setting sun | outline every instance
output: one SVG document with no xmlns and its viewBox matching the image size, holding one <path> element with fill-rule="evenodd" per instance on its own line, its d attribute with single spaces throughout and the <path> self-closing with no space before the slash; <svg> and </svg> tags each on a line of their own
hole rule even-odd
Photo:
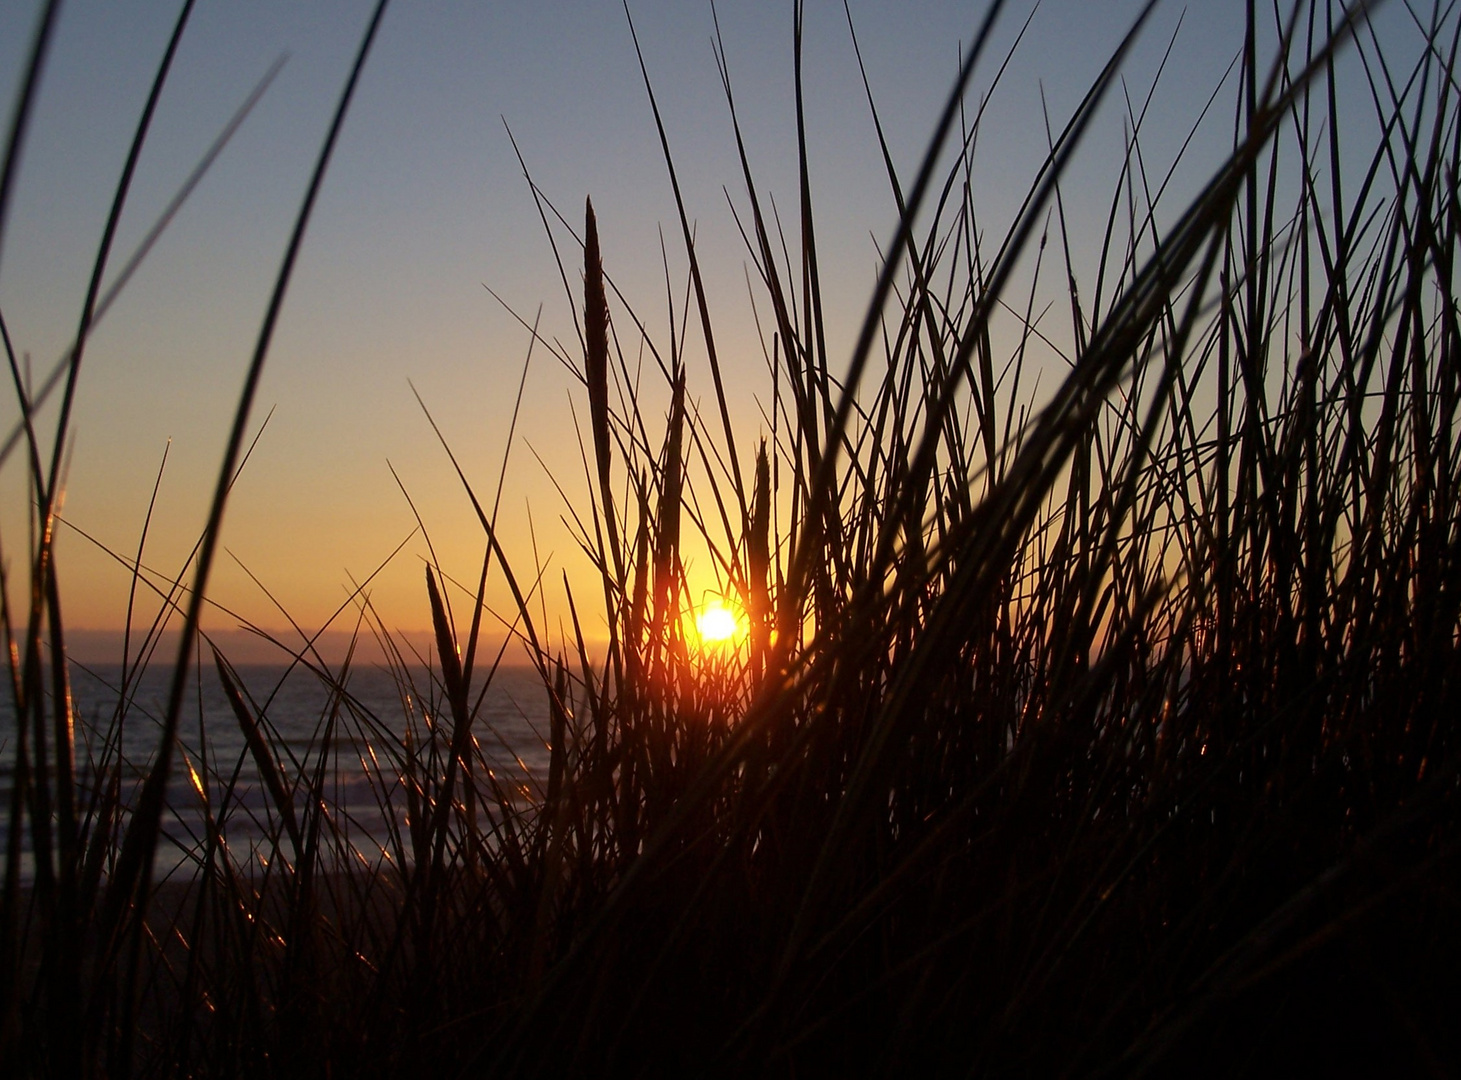
<svg viewBox="0 0 1461 1080">
<path fill-rule="evenodd" d="M 736 612 L 722 599 L 717 598 L 709 601 L 695 614 L 695 627 L 701 643 L 710 646 L 716 646 L 730 643 L 741 634 L 741 621 Z"/>
</svg>

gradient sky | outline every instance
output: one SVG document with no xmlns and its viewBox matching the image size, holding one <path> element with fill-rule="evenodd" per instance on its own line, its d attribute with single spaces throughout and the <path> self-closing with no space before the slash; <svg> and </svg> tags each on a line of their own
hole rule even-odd
<svg viewBox="0 0 1461 1080">
<path fill-rule="evenodd" d="M 659 230 L 663 226 L 677 283 L 685 265 L 671 193 L 623 8 L 617 0 L 493 4 L 398 1 L 387 14 L 326 180 L 273 344 L 254 419 L 276 410 L 230 504 L 223 542 L 311 630 L 415 527 L 388 461 L 412 495 L 447 570 L 475 581 L 482 534 L 409 385 L 414 383 L 483 497 L 493 493 L 528 335 L 482 286 L 490 286 L 529 321 L 542 303 L 544 336 L 575 341 L 569 301 L 505 130 L 505 117 L 538 184 L 577 226 L 588 194 L 599 216 L 606 269 L 653 328 L 666 322 Z M 164 94 L 121 227 L 112 266 L 119 266 L 240 101 L 277 56 L 289 54 L 283 71 L 91 340 L 81 381 L 64 518 L 119 552 L 135 550 L 164 445 L 172 443 L 144 562 L 175 575 L 202 525 L 234 404 L 293 218 L 370 7 L 366 0 L 200 2 Z M 172 3 L 67 0 L 49 59 L 0 253 L 0 304 L 16 345 L 44 373 L 69 344 L 116 177 L 176 12 Z M 755 400 L 766 384 L 743 277 L 747 259 L 721 189 L 746 205 L 728 117 L 713 59 L 709 3 L 638 0 L 631 7 L 693 217 L 746 453 L 761 427 Z M 834 355 L 845 355 L 895 220 L 840 1 L 808 0 L 805 47 L 810 156 Z M 1132 0 L 1048 0 L 1038 11 L 988 114 L 975 176 L 988 225 L 1003 229 L 1044 154 L 1041 87 L 1057 125 L 1065 120 L 1140 6 Z M 984 3 L 852 1 L 852 11 L 899 169 L 911 176 Z M 523 576 L 532 577 L 529 506 L 557 611 L 561 569 L 582 570 L 559 520 L 565 507 L 529 446 L 570 494 L 583 489 L 568 400 L 583 402 L 569 375 L 540 348 L 531 369 L 504 501 L 503 537 Z M 790 2 L 723 3 L 719 18 L 758 184 L 790 216 L 796 199 Z M 1241 44 L 1242 0 L 1206 0 L 1189 8 L 1162 4 L 1127 67 L 1133 97 L 1144 95 L 1179 18 L 1185 18 L 1145 145 L 1151 160 L 1167 162 Z M 66 532 L 58 553 L 66 615 L 72 627 L 117 628 L 124 616 L 129 576 L 94 545 Z M 1073 218 L 1101 219 L 1120 163 L 1122 111 L 1114 101 L 1078 162 L 1066 198 Z M 428 626 L 418 536 L 375 583 L 372 599 L 389 626 Z M 39 5 L 0 4 L 0 88 L 13 100 Z M 211 593 L 247 618 L 272 628 L 285 622 L 227 554 L 221 556 Z M 0 541 L 12 565 L 25 544 L 25 481 L 16 456 L 0 475 Z M 1228 96 L 1186 173 L 1193 184 L 1232 136 Z M 1003 54 L 1031 8 L 1011 2 L 994 53 Z M 1391 4 L 1386 30 L 1416 39 L 1400 4 Z M 692 360 L 691 393 L 710 395 L 709 374 Z M 8 394 L 0 413 L 7 433 L 20 414 Z M 564 249 L 575 286 L 577 254 Z"/>
</svg>

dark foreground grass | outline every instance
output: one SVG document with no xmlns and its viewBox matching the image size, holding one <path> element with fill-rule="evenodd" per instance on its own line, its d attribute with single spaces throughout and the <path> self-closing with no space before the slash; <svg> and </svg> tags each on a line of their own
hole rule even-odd
<svg viewBox="0 0 1461 1080">
<path fill-rule="evenodd" d="M 521 646 L 541 673 L 550 713 L 548 774 L 523 779 L 491 766 L 477 710 L 498 659 L 479 648 L 483 594 L 454 622 L 436 568 L 426 578 L 438 649 L 427 669 L 396 652 L 404 718 L 375 717 L 350 693 L 350 670 L 298 655 L 333 691 L 310 755 L 288 759 L 254 698 L 218 656 L 277 848 L 266 869 L 237 860 L 224 843 L 238 804 L 232 763 L 189 770 L 208 815 L 189 879 L 151 886 L 159 788 L 128 794 L 117 726 L 72 749 L 59 592 L 48 552 L 55 480 L 27 432 L 39 514 L 22 625 L 5 609 L 19 737 L 0 947 L 1 1056 L 20 1073 L 71 1075 L 1217 1075 L 1344 1071 L 1447 1075 L 1461 1070 L 1461 897 L 1458 893 L 1461 576 L 1456 179 L 1461 161 L 1455 62 L 1461 23 L 1448 5 L 1417 13 L 1431 47 L 1404 71 L 1336 4 L 1301 4 L 1265 17 L 1248 4 L 1248 43 L 1218 101 L 1232 101 L 1231 154 L 1185 209 L 1163 205 L 1164 178 L 1140 153 L 1144 103 L 1121 97 L 1120 53 L 1062 129 L 1016 220 L 991 228 L 976 216 L 970 184 L 979 118 L 962 104 L 971 72 L 999 69 L 980 29 L 920 174 L 888 178 L 901 219 L 849 365 L 827 355 L 806 157 L 794 245 L 749 190 L 740 218 L 754 267 L 771 387 L 763 445 L 737 447 L 686 211 L 678 207 L 690 269 L 685 318 L 703 338 L 716 411 L 700 415 L 675 326 L 660 347 L 606 279 L 591 208 L 584 226 L 581 307 L 588 499 L 573 515 L 603 591 L 571 598 L 574 627 L 592 603 L 610 627 L 606 652 L 544 638 L 533 576 L 514 572 L 476 495 L 490 571 L 509 577 Z M 1061 190 L 1072 157 L 1097 107 L 1126 109 L 1133 138 L 1111 201 L 1097 279 L 1076 285 Z M 745 642 L 705 662 L 687 638 L 683 551 L 707 552 L 750 623 Z M 358 850 L 328 798 L 332 745 L 367 739 L 392 835 L 375 850 Z M 1333 90 L 1341 48 L 1368 80 L 1379 139 L 1355 146 Z M 33 887 L 19 883 L 20 829 L 37 853 Z M 1063 371 L 1041 398 L 1032 383 L 1042 355 Z M 1282 44 L 1265 60 L 1255 45 L 1268 17 Z M 149 767 L 166 778 L 171 738 Z M 1061 315 L 1042 311 L 1052 277 Z"/>
</svg>

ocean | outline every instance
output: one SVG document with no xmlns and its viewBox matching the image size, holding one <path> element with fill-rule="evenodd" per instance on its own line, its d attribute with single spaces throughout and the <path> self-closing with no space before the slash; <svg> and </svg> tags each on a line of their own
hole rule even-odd
<svg viewBox="0 0 1461 1080">
<path fill-rule="evenodd" d="M 308 812 L 324 813 L 333 856 L 355 865 L 409 861 L 407 756 L 421 754 L 441 716 L 440 745 L 447 741 L 452 724 L 441 687 L 419 668 L 407 683 L 383 666 L 369 665 L 350 671 L 340 692 L 306 669 L 254 664 L 235 668 L 240 693 L 269 745 L 298 820 Z M 206 856 L 211 818 L 234 864 L 266 864 L 281 849 L 292 858 L 257 762 L 215 668 L 209 663 L 191 675 L 170 776 L 167 804 L 155 864 L 155 879 L 191 873 Z M 72 666 L 78 815 L 84 829 L 94 829 L 98 783 L 120 783 L 123 803 L 130 804 L 157 754 L 172 672 L 161 664 L 125 682 L 121 665 Z M 532 801 L 547 772 L 548 697 L 537 672 L 527 668 L 500 668 L 482 690 L 482 673 L 474 674 L 473 702 L 478 704 L 472 729 L 477 756 L 512 799 Z M 0 847 L 8 844 L 16 762 L 17 722 L 9 693 L 0 700 Z M 33 838 L 28 819 L 20 843 L 22 881 L 34 877 Z M 439 755 L 418 766 L 439 776 L 444 765 Z M 322 807 L 311 807 L 307 792 L 318 782 Z"/>
</svg>

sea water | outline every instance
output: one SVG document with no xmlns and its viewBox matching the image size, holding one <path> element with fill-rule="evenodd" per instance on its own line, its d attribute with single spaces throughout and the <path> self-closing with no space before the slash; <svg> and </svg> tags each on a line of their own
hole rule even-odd
<svg viewBox="0 0 1461 1080">
<path fill-rule="evenodd" d="M 247 715 L 263 735 L 298 822 L 311 813 L 323 813 L 325 857 L 358 864 L 409 861 L 410 754 L 416 753 L 415 776 L 443 775 L 444 757 L 422 759 L 434 728 L 444 750 L 453 722 L 440 681 L 423 668 L 407 675 L 371 664 L 325 679 L 305 669 L 258 665 L 234 669 Z M 191 672 L 173 754 L 156 860 L 156 877 L 193 873 L 207 856 L 210 838 L 221 841 L 234 864 L 259 865 L 293 852 L 238 716 L 213 666 Z M 129 677 L 120 665 L 72 666 L 70 687 L 74 720 L 76 803 L 83 828 L 96 829 L 97 787 L 116 783 L 124 806 L 133 803 L 159 752 L 172 671 L 160 665 Z M 488 679 L 479 671 L 471 691 L 474 769 L 489 768 L 497 790 L 519 803 L 537 799 L 547 774 L 548 696 L 538 673 L 527 668 L 500 668 Z M 16 761 L 16 716 L 9 694 L 0 695 L 0 852 L 7 847 Z M 28 814 L 20 841 L 22 878 L 34 875 L 33 837 Z M 53 755 L 50 700 L 44 737 Z"/>
</svg>

